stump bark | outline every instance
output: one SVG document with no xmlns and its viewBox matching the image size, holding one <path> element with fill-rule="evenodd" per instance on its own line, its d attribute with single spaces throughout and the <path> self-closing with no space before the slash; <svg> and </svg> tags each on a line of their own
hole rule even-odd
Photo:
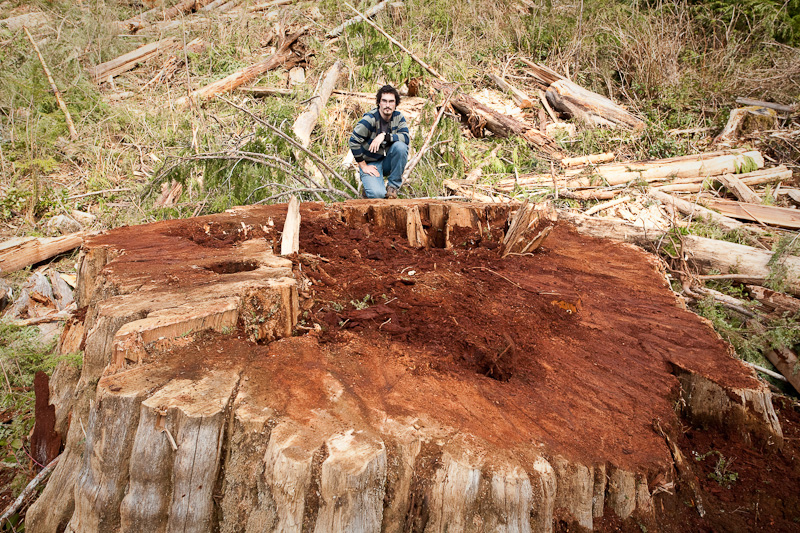
<svg viewBox="0 0 800 533">
<path fill-rule="evenodd" d="M 83 249 L 76 295 L 84 316 L 67 325 L 61 348 L 84 346 L 84 364 L 79 373 L 60 366 L 50 383 L 58 431 L 67 434 L 66 447 L 48 486 L 26 515 L 27 531 L 427 531 L 552 531 L 557 519 L 590 529 L 603 514 L 650 516 L 655 506 L 648 483 L 656 477 L 672 479 L 672 457 L 663 439 L 651 429 L 654 416 L 675 424 L 674 395 L 682 396 L 687 415 L 747 435 L 752 441 L 780 447 L 783 438 L 768 392 L 701 319 L 679 307 L 652 258 L 628 245 L 584 237 L 561 223 L 534 254 L 500 258 L 500 245 L 518 206 L 399 201 L 303 204 L 299 256 L 296 262 L 276 256 L 286 205 L 239 208 L 213 216 L 118 229 L 89 239 Z M 333 303 L 354 298 L 358 286 L 382 279 L 386 299 L 373 291 L 368 308 L 337 311 Z M 610 263 L 600 273 L 593 265 L 602 260 Z"/>
</svg>

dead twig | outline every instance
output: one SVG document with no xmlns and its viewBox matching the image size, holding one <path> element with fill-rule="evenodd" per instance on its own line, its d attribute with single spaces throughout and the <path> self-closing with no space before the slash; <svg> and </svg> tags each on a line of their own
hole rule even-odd
<svg viewBox="0 0 800 533">
<path fill-rule="evenodd" d="M 318 168 L 326 170 L 332 176 L 347 187 L 352 193 L 352 198 L 358 197 L 358 191 L 346 180 L 334 170 L 319 156 L 303 146 L 276 127 L 259 117 L 247 109 L 234 103 L 220 95 L 218 98 L 235 108 L 245 113 L 262 125 L 266 127 L 285 141 L 306 154 L 313 159 Z"/>
<path fill-rule="evenodd" d="M 42 66 L 59 106 L 64 114 L 71 140 L 75 141 L 79 138 L 71 116 L 64 101 L 60 91 L 57 87 L 48 67 L 34 39 L 26 27 L 23 27 L 24 30 L 28 39 L 32 44 Z"/>
<path fill-rule="evenodd" d="M 428 72 L 435 77 L 442 81 L 447 82 L 445 78 L 432 67 L 426 63 L 398 41 L 391 36 L 379 26 L 347 2 L 344 4 L 361 17 L 366 22 L 377 30 L 394 44 L 406 53 Z"/>
<path fill-rule="evenodd" d="M 28 484 L 13 503 L 9 505 L 0 517 L 0 526 L 7 520 L 16 512 L 17 512 L 24 502 L 53 470 L 57 465 L 61 456 L 59 455 L 54 459 L 45 467 Z"/>
<path fill-rule="evenodd" d="M 422 146 L 408 165 L 403 173 L 401 185 L 407 182 L 414 168 L 419 162 L 426 151 L 430 142 L 445 111 L 453 95 L 459 90 L 459 86 L 457 86 L 448 93 L 428 133 Z"/>
</svg>

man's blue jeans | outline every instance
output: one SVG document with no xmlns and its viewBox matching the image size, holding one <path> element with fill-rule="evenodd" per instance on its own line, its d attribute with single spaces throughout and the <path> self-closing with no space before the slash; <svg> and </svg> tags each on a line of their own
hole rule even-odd
<svg viewBox="0 0 800 533">
<path fill-rule="evenodd" d="M 373 176 L 368 174 L 359 168 L 359 173 L 364 189 L 365 194 L 367 198 L 385 198 L 386 192 L 383 177 L 388 175 L 388 185 L 393 187 L 399 189 L 402 184 L 402 175 L 406 165 L 408 157 L 408 145 L 401 142 L 393 142 L 384 158 L 375 162 L 367 162 L 367 165 L 373 166 L 378 169 L 379 176 Z"/>
</svg>

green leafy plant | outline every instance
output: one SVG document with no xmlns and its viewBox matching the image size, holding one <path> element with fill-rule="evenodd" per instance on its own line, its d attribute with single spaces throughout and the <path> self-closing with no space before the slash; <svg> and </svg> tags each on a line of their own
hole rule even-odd
<svg viewBox="0 0 800 533">
<path fill-rule="evenodd" d="M 739 479 L 739 474 L 730 468 L 736 458 L 727 459 L 719 450 L 712 450 L 702 455 L 695 453 L 695 460 L 699 462 L 704 461 L 709 457 L 715 457 L 716 455 L 717 460 L 714 466 L 713 471 L 708 474 L 708 478 L 716 482 L 721 486 L 727 489 L 732 488 L 732 485 Z"/>
</svg>

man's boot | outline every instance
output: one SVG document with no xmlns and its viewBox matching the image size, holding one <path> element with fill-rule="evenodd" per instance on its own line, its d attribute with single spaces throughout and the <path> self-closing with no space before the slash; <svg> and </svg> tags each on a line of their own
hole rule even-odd
<svg viewBox="0 0 800 533">
<path fill-rule="evenodd" d="M 387 188 L 386 199 L 397 199 L 398 197 L 398 189 L 390 185 Z"/>
</svg>

